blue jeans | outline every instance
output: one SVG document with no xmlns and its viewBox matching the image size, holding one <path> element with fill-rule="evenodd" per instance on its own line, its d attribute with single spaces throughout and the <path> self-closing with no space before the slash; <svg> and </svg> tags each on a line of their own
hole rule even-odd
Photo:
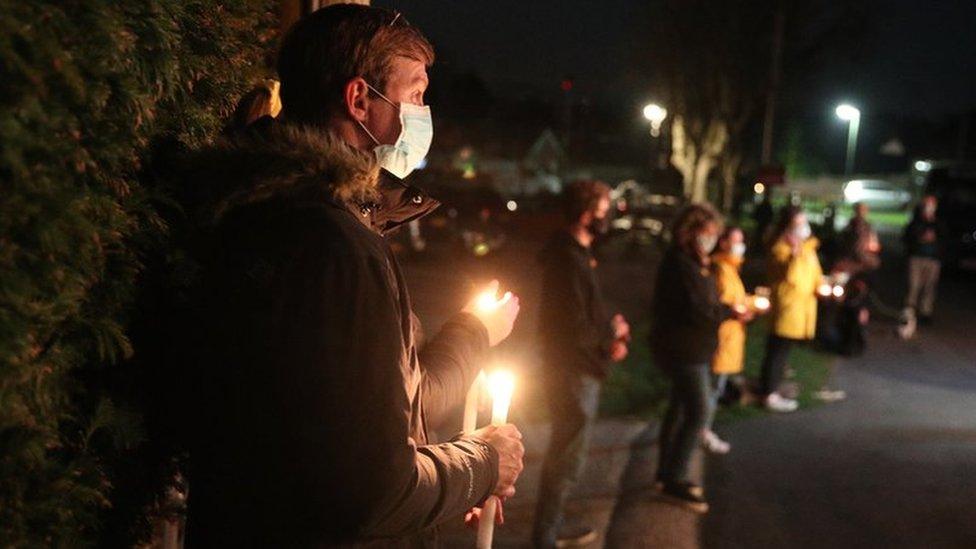
<svg viewBox="0 0 976 549">
<path fill-rule="evenodd" d="M 598 409 L 601 382 L 592 376 L 574 372 L 553 372 L 547 376 L 546 384 L 552 427 L 552 435 L 542 469 L 538 502 L 536 511 L 533 538 L 535 547 L 553 547 L 562 522 L 564 505 L 572 489 L 577 483 L 584 466 L 591 433 Z"/>
<path fill-rule="evenodd" d="M 693 453 L 699 443 L 702 431 L 708 420 L 711 406 L 710 367 L 708 363 L 688 365 L 671 363 L 665 368 L 672 382 L 668 408 L 662 423 L 659 436 L 659 456 L 657 477 L 661 482 L 669 483 L 687 481 L 689 464 Z"/>
<path fill-rule="evenodd" d="M 720 398 L 724 393 L 728 383 L 729 374 L 717 374 L 712 377 L 712 391 L 710 401 L 709 399 L 710 407 L 708 417 L 705 427 L 706 429 L 711 430 L 715 417 L 717 411 Z"/>
</svg>

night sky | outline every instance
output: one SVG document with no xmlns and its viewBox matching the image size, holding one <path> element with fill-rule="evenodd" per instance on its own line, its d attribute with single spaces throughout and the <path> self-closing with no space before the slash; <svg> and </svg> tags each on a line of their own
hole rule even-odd
<svg viewBox="0 0 976 549">
<path fill-rule="evenodd" d="M 398 9 L 412 22 L 425 31 L 437 47 L 438 61 L 457 71 L 471 71 L 480 75 L 497 95 L 512 96 L 554 93 L 562 76 L 574 75 L 579 93 L 598 102 L 643 104 L 647 83 L 635 68 L 645 21 L 638 0 L 493 0 L 374 0 L 373 5 Z M 961 0 L 891 0 L 871 2 L 868 21 L 854 57 L 821 69 L 817 76 L 825 107 L 845 98 L 860 105 L 867 116 L 872 112 L 908 113 L 934 119 L 976 109 L 976 2 Z"/>
</svg>

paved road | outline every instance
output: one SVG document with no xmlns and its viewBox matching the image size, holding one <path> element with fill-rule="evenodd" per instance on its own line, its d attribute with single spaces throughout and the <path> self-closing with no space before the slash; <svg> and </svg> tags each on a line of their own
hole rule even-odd
<svg viewBox="0 0 976 549">
<path fill-rule="evenodd" d="M 709 459 L 705 479 L 713 510 L 705 519 L 702 539 L 705 547 L 913 547 L 976 547 L 976 277 L 970 275 L 944 280 L 935 325 L 907 343 L 893 336 L 893 324 L 880 322 L 873 325 L 867 355 L 840 363 L 836 384 L 848 391 L 849 400 L 788 416 L 764 417 L 728 425 L 722 432 L 734 445 L 730 455 Z M 890 261 L 880 289 L 889 302 L 896 302 L 903 283 L 900 265 Z"/>
<path fill-rule="evenodd" d="M 624 547 L 976 547 L 976 298 L 976 275 L 944 280 L 936 325 L 908 343 L 896 339 L 891 322 L 875 322 L 866 356 L 841 362 L 836 384 L 849 391 L 848 401 L 784 416 L 766 416 L 719 427 L 734 446 L 731 455 L 705 459 L 705 483 L 713 510 L 702 520 L 648 497 L 649 474 L 653 471 L 653 432 L 640 433 L 643 425 L 630 421 L 602 423 L 581 487 L 569 505 L 568 514 L 599 528 L 604 536 L 593 546 Z M 470 295 L 472 282 L 496 275 L 527 297 L 524 317 L 503 354 L 531 363 L 533 298 L 539 290 L 532 256 L 539 243 L 531 243 L 488 262 L 453 261 L 446 272 L 444 260 L 408 261 L 406 267 L 419 313 L 433 329 Z M 527 389 L 514 418 L 526 432 L 529 457 L 519 496 L 508 505 L 508 524 L 497 533 L 499 547 L 526 547 L 534 503 L 538 464 L 547 436 L 547 427 L 529 412 L 537 395 Z M 609 297 L 634 319 L 647 309 L 648 294 L 632 290 L 647 288 L 652 270 L 647 264 L 608 264 Z M 886 302 L 897 303 L 903 288 L 903 267 L 889 258 L 881 290 Z M 453 523 L 443 531 L 445 546 L 470 547 L 472 535 Z M 522 380 L 531 385 L 531 367 Z"/>
</svg>

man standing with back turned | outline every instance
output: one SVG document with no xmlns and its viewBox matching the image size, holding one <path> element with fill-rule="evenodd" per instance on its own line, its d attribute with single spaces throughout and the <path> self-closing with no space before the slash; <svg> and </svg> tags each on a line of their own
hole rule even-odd
<svg viewBox="0 0 976 549">
<path fill-rule="evenodd" d="M 597 181 L 579 181 L 569 185 L 563 193 L 566 226 L 553 235 L 539 256 L 544 268 L 539 330 L 544 362 L 542 380 L 549 405 L 552 428 L 552 436 L 543 467 L 533 538 L 536 547 L 567 547 L 586 544 L 596 539 L 597 533 L 585 524 L 563 525 L 563 510 L 565 503 L 583 468 L 591 431 L 596 417 L 601 385 L 608 372 L 611 361 L 618 362 L 626 358 L 630 327 L 621 315 L 608 316 L 596 276 L 597 262 L 591 252 L 591 244 L 597 236 L 606 232 L 610 202 L 608 185 Z"/>
<path fill-rule="evenodd" d="M 336 5 L 317 11 L 296 24 L 283 40 L 278 65 L 283 106 L 283 120 L 201 154 L 217 179 L 202 180 L 225 191 L 215 210 L 213 243 L 205 283 L 206 356 L 192 386 L 197 391 L 191 457 L 188 542 L 196 547 L 312 547 L 370 544 L 413 547 L 434 544 L 436 525 L 460 517 L 491 494 L 510 497 L 522 466 L 521 436 L 514 426 L 488 427 L 441 444 L 430 444 L 426 434 L 461 400 L 477 373 L 484 351 L 508 337 L 520 305 L 512 295 L 488 312 L 470 303 L 421 348 L 404 277 L 382 234 L 431 211 L 438 203 L 402 181 L 426 155 L 434 131 L 424 97 L 433 50 L 422 34 L 394 12 L 358 5 Z"/>
</svg>

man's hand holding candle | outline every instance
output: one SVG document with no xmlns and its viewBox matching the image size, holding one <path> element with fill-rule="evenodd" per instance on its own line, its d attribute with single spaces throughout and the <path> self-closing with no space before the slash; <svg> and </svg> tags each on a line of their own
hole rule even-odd
<svg viewBox="0 0 976 549">
<path fill-rule="evenodd" d="M 490 345 L 495 346 L 509 336 L 520 309 L 519 298 L 510 292 L 506 292 L 502 297 L 498 298 L 499 281 L 493 280 L 490 284 L 467 304 L 462 311 L 476 316 L 485 326 L 488 332 Z"/>
<path fill-rule="evenodd" d="M 512 423 L 499 426 L 490 425 L 475 431 L 471 435 L 480 439 L 495 449 L 499 457 L 498 481 L 493 494 L 503 498 L 512 497 L 515 493 L 515 484 L 524 467 L 523 460 L 525 450 L 522 441 L 522 434 Z"/>
</svg>

